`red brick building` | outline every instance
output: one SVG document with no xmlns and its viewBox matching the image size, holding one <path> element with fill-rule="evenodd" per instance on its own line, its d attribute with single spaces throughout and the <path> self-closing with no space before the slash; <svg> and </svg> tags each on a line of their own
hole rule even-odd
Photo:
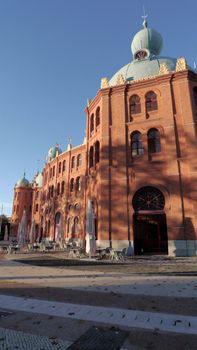
<svg viewBox="0 0 197 350">
<path fill-rule="evenodd" d="M 134 37 L 132 43 L 133 60 L 123 67 L 109 81 L 106 77 L 101 80 L 101 88 L 93 100 L 89 101 L 86 110 L 86 139 L 82 145 L 74 148 L 69 144 L 67 150 L 62 153 L 57 145 L 49 150 L 47 162 L 41 174 L 37 175 L 31 184 L 24 178 L 18 182 L 15 188 L 12 220 L 13 232 L 16 232 L 24 207 L 27 211 L 29 224 L 35 219 L 37 235 L 46 236 L 56 240 L 56 226 L 62 217 L 64 237 L 76 237 L 84 240 L 86 228 L 86 206 L 89 199 L 93 202 L 97 243 L 99 247 L 128 248 L 134 254 L 165 254 L 181 256 L 196 255 L 197 249 L 197 220 L 195 215 L 197 208 L 197 150 L 196 124 L 197 120 L 197 73 L 187 66 L 185 58 L 176 59 L 160 56 L 162 37 L 158 32 L 149 28 L 145 20 L 142 29 Z"/>
</svg>

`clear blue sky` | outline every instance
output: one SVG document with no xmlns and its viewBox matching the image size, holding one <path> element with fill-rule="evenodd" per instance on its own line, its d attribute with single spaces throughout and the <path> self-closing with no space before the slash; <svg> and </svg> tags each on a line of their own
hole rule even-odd
<svg viewBox="0 0 197 350">
<path fill-rule="evenodd" d="M 25 168 L 27 178 L 31 180 L 37 169 L 42 169 L 48 148 L 58 142 L 64 151 L 70 136 L 74 147 L 83 141 L 85 128 L 85 115 L 84 110 L 88 96 L 93 99 L 100 86 L 100 79 L 106 76 L 110 78 L 119 68 L 131 60 L 130 44 L 134 34 L 142 28 L 143 4 L 149 16 L 148 20 L 149 26 L 159 31 L 163 37 L 163 54 L 168 56 L 177 57 L 185 56 L 192 67 L 197 57 L 197 4 L 196 0 L 181 1 L 159 0 L 144 0 L 140 1 L 124 0 L 0 0 L 0 148 L 1 152 L 0 173 L 0 205 L 4 204 L 4 214 L 10 214 L 14 184 L 22 176 Z"/>
</svg>

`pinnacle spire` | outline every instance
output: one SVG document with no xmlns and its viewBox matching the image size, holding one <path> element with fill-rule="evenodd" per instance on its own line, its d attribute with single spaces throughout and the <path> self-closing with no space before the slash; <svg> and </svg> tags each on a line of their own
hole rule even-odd
<svg viewBox="0 0 197 350">
<path fill-rule="evenodd" d="M 143 27 L 146 28 L 148 27 L 148 23 L 147 20 L 148 14 L 145 13 L 145 9 L 143 5 L 143 17 L 142 15 L 143 21 Z"/>
</svg>

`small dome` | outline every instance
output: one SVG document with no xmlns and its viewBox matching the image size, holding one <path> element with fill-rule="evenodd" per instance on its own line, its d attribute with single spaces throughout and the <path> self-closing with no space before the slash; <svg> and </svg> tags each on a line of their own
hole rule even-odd
<svg viewBox="0 0 197 350">
<path fill-rule="evenodd" d="M 30 183 L 29 182 L 25 177 L 25 173 L 23 177 L 24 178 L 19 179 L 16 184 L 17 187 L 29 187 Z"/>
<path fill-rule="evenodd" d="M 35 177 L 34 180 L 34 186 L 42 187 L 43 179 L 42 173 L 40 172 L 38 172 Z"/>
<path fill-rule="evenodd" d="M 47 162 L 49 162 L 56 157 L 57 153 L 58 155 L 62 153 L 62 152 L 58 144 L 56 144 L 56 145 L 50 148 L 48 152 L 47 159 L 46 158 Z"/>
<path fill-rule="evenodd" d="M 134 59 L 136 53 L 141 50 L 148 50 L 148 51 L 150 55 L 159 55 L 161 51 L 163 41 L 161 35 L 155 30 L 147 27 L 147 23 L 146 20 L 143 24 L 144 28 L 135 35 L 132 41 L 131 45 L 131 49 L 134 56 Z"/>
</svg>

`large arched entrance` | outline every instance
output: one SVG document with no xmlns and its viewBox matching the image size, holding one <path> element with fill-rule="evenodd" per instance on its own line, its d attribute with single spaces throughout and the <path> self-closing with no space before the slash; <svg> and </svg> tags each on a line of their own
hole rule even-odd
<svg viewBox="0 0 197 350">
<path fill-rule="evenodd" d="M 134 252 L 136 255 L 149 254 L 167 254 L 168 252 L 167 226 L 166 221 L 166 215 L 164 211 L 165 203 L 165 199 L 163 193 L 158 189 L 154 187 L 150 186 L 146 186 L 139 189 L 135 194 L 132 201 L 132 204 L 135 212 L 133 216 L 134 242 Z"/>
</svg>

